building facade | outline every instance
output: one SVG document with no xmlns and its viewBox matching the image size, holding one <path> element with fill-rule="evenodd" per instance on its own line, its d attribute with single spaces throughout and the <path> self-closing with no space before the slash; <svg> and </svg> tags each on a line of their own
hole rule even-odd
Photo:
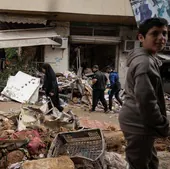
<svg viewBox="0 0 170 169">
<path fill-rule="evenodd" d="M 3 29 L 13 31 L 13 29 L 19 30 L 18 34 L 20 34 L 20 29 L 26 29 L 30 28 L 35 29 L 37 28 L 44 29 L 48 28 L 55 29 L 57 35 L 50 36 L 42 32 L 41 37 L 46 38 L 46 44 L 43 40 L 43 44 L 39 40 L 35 42 L 35 38 L 29 43 L 33 42 L 33 46 L 43 45 L 44 54 L 43 55 L 44 59 L 43 61 L 51 64 L 56 72 L 62 72 L 71 68 L 77 70 L 79 61 L 79 66 L 90 67 L 94 64 L 98 64 L 103 71 L 107 65 L 110 65 L 117 69 L 120 75 L 120 80 L 123 87 L 124 85 L 126 70 L 126 59 L 127 53 L 125 49 L 125 40 L 136 40 L 136 24 L 130 3 L 130 1 L 124 0 L 57 0 L 39 0 L 33 1 L 19 0 L 15 0 L 15 4 L 12 0 L 1 0 L 0 9 L 0 19 Z M 7 35 L 3 31 L 4 37 Z M 5 39 L 0 39 L 0 43 Z M 79 48 L 80 53 L 76 52 Z M 33 36 L 35 32 L 30 35 Z M 23 37 L 27 35 L 23 35 Z"/>
</svg>

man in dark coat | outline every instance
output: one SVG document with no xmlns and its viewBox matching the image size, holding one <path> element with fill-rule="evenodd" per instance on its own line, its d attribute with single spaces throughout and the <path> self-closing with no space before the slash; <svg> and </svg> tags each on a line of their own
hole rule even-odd
<svg viewBox="0 0 170 169">
<path fill-rule="evenodd" d="M 92 83 L 93 92 L 92 107 L 91 111 L 95 111 L 95 109 L 97 105 L 99 100 L 100 100 L 104 107 L 104 111 L 107 112 L 108 108 L 107 107 L 107 103 L 104 96 L 105 86 L 106 88 L 107 76 L 106 78 L 105 74 L 100 71 L 99 72 L 99 68 L 98 65 L 94 65 L 92 69 L 93 69 L 94 75 L 92 81 L 93 85 Z"/>
</svg>

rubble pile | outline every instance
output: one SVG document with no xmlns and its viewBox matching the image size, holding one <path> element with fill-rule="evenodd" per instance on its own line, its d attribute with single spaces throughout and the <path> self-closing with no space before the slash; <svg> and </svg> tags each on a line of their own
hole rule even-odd
<svg viewBox="0 0 170 169">
<path fill-rule="evenodd" d="M 55 114 L 47 114 L 40 111 L 41 106 L 39 106 L 35 105 L 23 104 L 20 110 L 16 114 L 8 113 L 0 113 L 0 168 L 4 169 L 8 168 L 12 169 L 23 168 L 30 168 L 32 167 L 38 169 L 44 167 L 39 164 L 44 163 L 44 165 L 49 164 L 49 169 L 55 168 L 55 161 L 57 161 L 58 167 L 62 169 L 65 165 L 62 163 L 62 159 L 65 159 L 65 161 L 68 161 L 67 167 L 73 168 L 74 167 L 73 163 L 68 155 L 61 157 L 55 157 L 54 159 L 48 158 L 48 154 L 50 150 L 51 145 L 55 138 L 59 133 L 75 131 L 82 131 L 86 129 L 93 129 L 98 128 L 102 129 L 107 147 L 106 146 L 106 151 L 122 152 L 122 148 L 120 145 L 124 144 L 122 140 L 123 140 L 122 135 L 115 126 L 110 126 L 109 124 L 100 122 L 96 120 L 91 120 L 85 119 L 83 124 L 83 119 L 75 118 L 73 113 L 67 111 L 68 116 L 62 117 Z M 82 165 L 74 165 L 78 168 Z M 89 165 L 88 161 L 85 165 Z"/>
<path fill-rule="evenodd" d="M 70 105 L 81 107 L 84 109 L 91 109 L 92 105 L 92 86 L 91 88 L 92 81 L 91 76 L 87 77 L 86 76 L 82 78 L 77 77 L 74 73 L 70 72 L 67 71 L 67 72 L 58 75 L 58 84 L 61 91 L 60 92 L 60 97 L 66 101 L 69 102 Z M 112 108 L 115 113 L 119 112 L 119 111 L 121 107 L 117 101 L 113 98 L 113 106 Z M 99 103 L 96 110 L 101 111 L 99 110 L 103 110 L 103 107 L 100 102 Z M 105 97 L 108 102 L 109 97 L 108 94 L 108 93 L 108 88 L 105 92 Z M 124 90 L 122 90 L 120 94 L 120 97 L 123 98 Z"/>
<path fill-rule="evenodd" d="M 170 113 L 170 95 L 166 93 L 165 95 L 166 107 L 168 113 Z"/>
<path fill-rule="evenodd" d="M 28 161 L 22 164 L 22 169 L 74 169 L 74 164 L 71 159 L 67 156 L 61 156 L 57 158 L 49 158 L 37 160 Z"/>
<path fill-rule="evenodd" d="M 15 114 L 0 113 L 0 167 L 5 169 L 11 165 L 15 163 L 19 163 L 26 160 L 39 159 L 47 157 L 48 150 L 53 140 L 58 133 L 71 130 L 72 129 L 61 127 L 69 123 L 67 118 L 63 119 L 64 118 L 57 118 L 52 115 L 46 115 L 39 111 L 32 110 L 32 105 L 23 105 L 17 115 Z M 55 123 L 52 128 L 48 127 L 48 123 Z M 45 116 L 51 116 L 50 120 Z M 73 122 L 71 125 L 73 126 Z"/>
<path fill-rule="evenodd" d="M 14 76 L 10 77 L 2 93 L 3 94 L 0 98 L 1 101 L 5 102 L 10 99 L 22 103 L 20 109 L 16 111 L 4 112 L 0 111 L 0 169 L 28 169 L 30 168 L 41 169 L 49 167 L 49 169 L 63 169 L 67 168 L 70 169 L 74 168 L 79 169 L 83 168 L 84 166 L 88 169 L 95 169 L 94 164 L 88 159 L 81 157 L 88 155 L 86 150 L 81 150 L 75 158 L 70 157 L 68 149 L 65 153 L 61 153 L 60 156 L 49 156 L 50 149 L 52 146 L 56 137 L 61 133 L 69 133 L 89 130 L 100 129 L 103 135 L 104 149 L 101 153 L 103 158 L 99 159 L 103 165 L 109 169 L 117 169 L 124 168 L 128 165 L 120 154 L 124 155 L 125 147 L 126 143 L 122 133 L 118 126 L 96 120 L 93 120 L 87 117 L 77 117 L 70 109 L 66 112 L 59 112 L 54 106 L 51 112 L 48 108 L 48 104 L 52 101 L 50 99 L 39 93 L 39 89 L 41 88 L 40 79 L 23 73 L 24 72 L 19 72 Z M 90 78 L 85 79 L 79 78 L 72 72 L 65 72 L 65 73 L 58 75 L 58 83 L 60 91 L 60 96 L 63 106 L 68 104 L 77 107 L 81 107 L 85 110 L 91 108 L 92 102 L 92 91 Z M 165 139 L 157 139 L 155 143 L 156 149 L 159 151 L 170 151 L 170 139 L 169 137 Z M 170 97 L 167 93 L 165 97 L 168 115 L 170 115 Z M 114 111 L 119 111 L 120 107 L 116 100 L 113 105 Z M 59 144 L 54 144 L 54 151 L 55 152 Z M 103 109 L 99 103 L 97 110 Z M 32 82 L 31 91 L 27 92 Z M 76 139 L 81 141 L 80 136 L 76 136 Z M 23 80 L 19 83 L 17 82 L 18 78 Z M 79 145 L 85 146 L 85 139 L 83 143 Z M 73 146 L 74 142 L 71 144 L 77 152 L 77 148 Z M 92 134 L 91 136 L 98 138 L 98 136 Z M 107 90 L 106 92 L 106 100 L 107 98 Z M 68 144 L 65 148 L 69 148 Z M 67 138 L 70 139 L 71 135 Z"/>
<path fill-rule="evenodd" d="M 72 103 L 75 104 L 80 104 L 82 103 L 86 105 L 90 108 L 90 107 L 92 104 L 92 98 L 91 100 L 92 94 L 92 89 L 90 85 L 88 80 L 84 80 L 80 78 L 78 78 L 74 73 L 68 72 L 66 72 L 64 73 L 58 77 L 58 84 L 60 89 L 62 89 L 61 94 L 60 92 L 60 97 L 67 98 L 69 98 Z"/>
<path fill-rule="evenodd" d="M 124 165 L 123 157 L 114 155 L 114 152 L 122 153 L 124 144 L 125 144 L 123 137 L 117 126 L 113 126 L 107 123 L 89 119 L 90 118 L 78 118 L 70 109 L 66 112 L 60 112 L 53 106 L 51 111 L 48 109 L 48 105 L 51 101 L 50 99 L 40 93 L 39 89 L 41 88 L 40 79 L 26 74 L 22 72 L 18 72 L 15 76 L 11 76 L 8 80 L 7 85 L 2 92 L 1 101 L 5 102 L 11 100 L 13 100 L 21 103 L 19 110 L 15 111 L 4 112 L 0 111 L 0 168 L 3 169 L 20 169 L 18 168 L 27 169 L 32 168 L 39 169 L 44 167 L 49 169 L 58 168 L 58 169 L 73 168 L 79 169 L 85 166 L 88 168 L 95 169 L 97 164 L 92 163 L 89 159 L 85 159 L 82 155 L 87 156 L 87 151 L 78 153 L 80 157 L 71 158 L 68 152 L 55 157 L 49 156 L 50 148 L 53 144 L 55 139 L 59 134 L 64 132 L 68 133 L 75 132 L 84 131 L 88 129 L 93 130 L 99 128 L 102 132 L 104 136 L 101 143 L 106 145 L 101 152 L 101 157 L 103 166 L 106 166 L 106 164 L 112 168 L 113 160 L 120 165 Z M 58 79 L 59 88 L 61 88 L 60 99 L 61 97 L 64 105 L 66 101 L 75 106 L 80 105 L 90 109 L 92 102 L 92 89 L 90 85 L 90 80 L 84 80 L 75 76 L 72 72 L 68 72 L 59 76 Z M 108 151 L 107 155 L 105 160 L 105 151 Z M 79 144 L 83 147 L 87 145 Z M 95 139 L 99 137 L 94 135 Z M 76 140 L 80 139 L 78 135 Z M 113 152 L 110 155 L 109 152 Z"/>
<path fill-rule="evenodd" d="M 168 138 L 160 138 L 155 141 L 155 147 L 157 150 L 158 151 L 170 151 L 170 137 L 166 137 Z"/>
<path fill-rule="evenodd" d="M 121 155 L 113 152 L 106 152 L 105 156 L 106 166 L 107 164 L 107 169 L 124 169 L 128 168 L 128 166 L 127 162 L 123 159 Z"/>
</svg>

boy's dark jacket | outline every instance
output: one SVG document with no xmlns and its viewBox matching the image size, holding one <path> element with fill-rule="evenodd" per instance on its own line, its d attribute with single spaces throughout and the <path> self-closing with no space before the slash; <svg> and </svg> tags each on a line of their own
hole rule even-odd
<svg viewBox="0 0 170 169">
<path fill-rule="evenodd" d="M 129 68 L 127 74 L 127 78 L 125 86 L 125 91 L 126 95 L 125 98 L 125 102 L 120 113 L 119 119 L 120 125 L 123 131 L 134 134 L 145 134 L 154 136 L 163 137 L 168 135 L 169 127 L 169 122 L 166 116 L 166 110 L 165 105 L 164 94 L 160 75 L 159 68 L 160 61 L 155 57 L 151 55 L 143 48 L 139 48 L 132 51 L 129 55 L 127 61 L 127 65 Z"/>
</svg>

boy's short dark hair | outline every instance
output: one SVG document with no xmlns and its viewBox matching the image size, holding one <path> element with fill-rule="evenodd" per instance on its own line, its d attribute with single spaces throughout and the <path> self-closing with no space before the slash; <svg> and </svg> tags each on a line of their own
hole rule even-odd
<svg viewBox="0 0 170 169">
<path fill-rule="evenodd" d="M 162 18 L 151 18 L 144 21 L 144 22 L 140 24 L 138 34 L 141 34 L 145 37 L 149 30 L 155 26 L 158 27 L 167 26 L 168 28 L 168 21 L 166 19 Z"/>
</svg>

